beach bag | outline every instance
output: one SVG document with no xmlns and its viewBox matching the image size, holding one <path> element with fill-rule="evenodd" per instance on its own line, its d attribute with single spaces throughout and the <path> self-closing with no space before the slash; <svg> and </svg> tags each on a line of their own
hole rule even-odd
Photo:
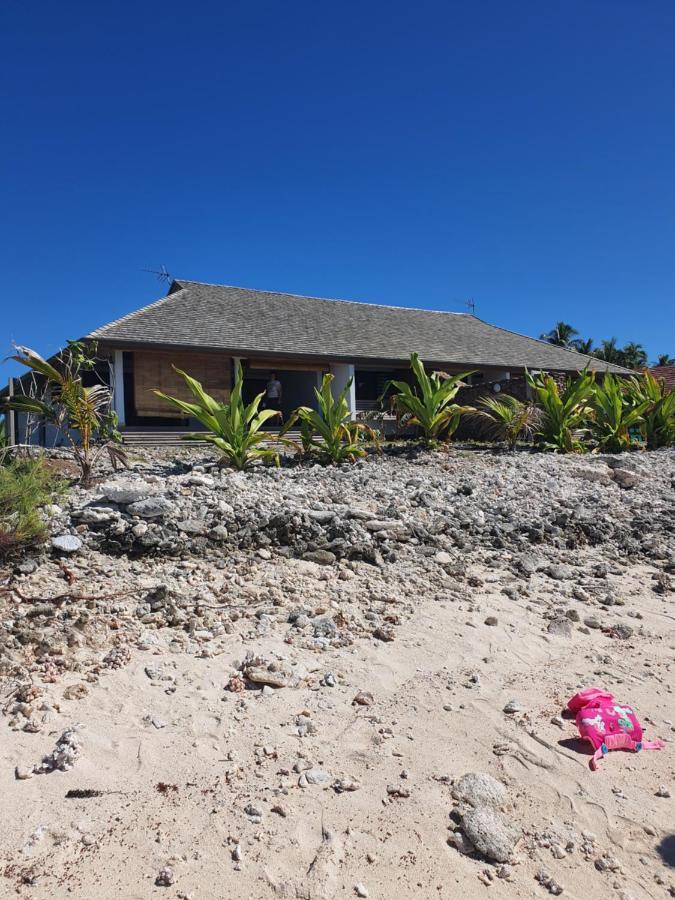
<svg viewBox="0 0 675 900">
<path fill-rule="evenodd" d="M 646 749 L 655 750 L 664 748 L 661 740 L 644 741 L 642 728 L 632 707 L 617 702 L 612 694 L 599 688 L 589 688 L 574 695 L 568 702 L 568 709 L 576 715 L 576 724 L 582 738 L 590 742 L 594 750 L 590 763 L 591 770 L 596 770 L 599 762 L 609 751 L 622 749 L 637 752 Z"/>
</svg>

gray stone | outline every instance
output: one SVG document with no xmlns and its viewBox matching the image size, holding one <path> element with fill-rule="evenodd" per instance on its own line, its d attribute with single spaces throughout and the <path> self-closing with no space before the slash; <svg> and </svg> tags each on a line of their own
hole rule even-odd
<svg viewBox="0 0 675 900">
<path fill-rule="evenodd" d="M 76 535 L 65 534 L 56 536 L 51 539 L 51 544 L 54 550 L 68 554 L 75 553 L 81 549 L 82 545 L 82 540 Z"/>
<path fill-rule="evenodd" d="M 503 784 L 488 774 L 484 773 L 466 773 L 453 785 L 451 793 L 456 800 L 470 805 L 474 807 L 487 805 L 497 807 L 503 805 L 507 799 L 507 790 Z"/>
<path fill-rule="evenodd" d="M 462 817 L 462 828 L 466 837 L 481 855 L 488 859 L 503 863 L 507 862 L 512 858 L 516 845 L 521 837 L 521 830 L 509 819 L 489 806 L 480 806 L 469 811 Z"/>
<path fill-rule="evenodd" d="M 200 535 L 205 534 L 207 530 L 207 525 L 202 519 L 187 519 L 178 522 L 177 527 L 181 532 Z"/>
<path fill-rule="evenodd" d="M 157 492 L 157 486 L 141 481 L 116 481 L 103 484 L 100 489 L 104 497 L 111 502 L 122 504 L 127 504 L 136 502 L 146 498 Z"/>
<path fill-rule="evenodd" d="M 571 567 L 563 564 L 551 564 L 545 568 L 544 571 L 549 577 L 555 580 L 570 580 L 573 576 L 573 571 Z"/>
<path fill-rule="evenodd" d="M 301 773 L 297 783 L 301 788 L 305 788 L 309 786 L 324 786 L 332 782 L 332 775 L 321 768 L 311 768 Z"/>
<path fill-rule="evenodd" d="M 330 565 L 334 563 L 337 557 L 333 552 L 326 550 L 317 550 L 313 551 L 308 551 L 303 554 L 303 560 L 321 565 Z"/>
<path fill-rule="evenodd" d="M 571 638 L 573 633 L 573 628 L 570 619 L 566 617 L 556 617 L 550 621 L 547 627 L 547 633 L 567 638 Z"/>
<path fill-rule="evenodd" d="M 165 497 L 157 496 L 159 497 L 150 497 L 131 503 L 127 508 L 128 513 L 139 516 L 142 518 L 162 518 L 166 516 L 175 509 L 175 505 Z"/>
</svg>

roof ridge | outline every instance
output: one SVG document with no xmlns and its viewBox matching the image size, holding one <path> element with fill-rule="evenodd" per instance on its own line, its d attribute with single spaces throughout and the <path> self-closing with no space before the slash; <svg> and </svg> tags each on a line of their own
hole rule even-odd
<svg viewBox="0 0 675 900">
<path fill-rule="evenodd" d="M 331 298 L 297 294 L 283 291 L 272 291 L 233 285 L 186 280 L 176 278 L 175 283 L 182 285 L 199 285 L 208 287 L 225 288 L 245 291 L 257 294 L 265 294 L 332 303 L 345 303 L 361 306 L 388 309 L 413 311 L 446 315 L 446 314 L 477 318 L 468 313 L 450 310 L 437 310 L 420 307 L 412 307 L 370 302 L 362 300 L 355 300 L 340 298 Z"/>
</svg>

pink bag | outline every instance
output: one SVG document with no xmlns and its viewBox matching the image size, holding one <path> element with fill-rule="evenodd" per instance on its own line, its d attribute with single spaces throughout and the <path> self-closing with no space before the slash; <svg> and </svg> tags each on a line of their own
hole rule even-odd
<svg viewBox="0 0 675 900">
<path fill-rule="evenodd" d="M 643 749 L 662 749 L 664 745 L 660 740 L 642 741 L 642 728 L 632 708 L 618 703 L 612 694 L 598 688 L 588 688 L 575 695 L 567 702 L 568 709 L 576 714 L 576 724 L 582 738 L 590 742 L 595 751 L 590 761 L 591 770 L 595 770 L 600 759 L 610 750 L 623 749 L 638 752 Z"/>
</svg>

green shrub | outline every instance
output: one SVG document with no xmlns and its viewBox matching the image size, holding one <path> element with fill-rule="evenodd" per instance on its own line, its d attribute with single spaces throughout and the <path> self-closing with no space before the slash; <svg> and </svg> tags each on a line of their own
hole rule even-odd
<svg viewBox="0 0 675 900">
<path fill-rule="evenodd" d="M 505 442 L 510 450 L 515 450 L 518 440 L 532 440 L 540 417 L 540 411 L 535 405 L 523 402 L 513 396 L 505 394 L 498 398 L 489 396 L 478 400 L 478 408 L 475 413 L 475 417 L 483 423 L 488 437 Z"/>
<path fill-rule="evenodd" d="M 414 425 L 420 429 L 424 443 L 429 447 L 435 446 L 442 437 L 449 438 L 456 430 L 463 414 L 475 412 L 473 407 L 456 405 L 453 401 L 461 385 L 461 381 L 472 373 L 466 372 L 447 378 L 438 373 L 427 374 L 424 366 L 417 353 L 413 352 L 410 357 L 411 367 L 417 383 L 416 389 L 403 381 L 391 380 L 385 387 L 385 394 L 390 386 L 395 388 L 397 392 L 391 396 L 392 408 L 405 419 L 407 425 Z"/>
<path fill-rule="evenodd" d="M 80 469 L 82 485 L 88 486 L 91 482 L 96 464 L 103 452 L 107 453 L 114 468 L 129 465 L 126 453 L 121 444 L 117 415 L 112 409 L 112 395 L 109 387 L 103 383 L 88 387 L 83 386 L 82 373 L 94 369 L 96 346 L 72 340 L 52 365 L 29 347 L 17 346 L 17 355 L 10 357 L 46 380 L 49 389 L 45 400 L 28 395 L 16 395 L 6 402 L 7 408 L 38 416 L 54 424 L 69 442 L 72 455 Z"/>
<path fill-rule="evenodd" d="M 662 380 L 656 378 L 648 371 L 641 375 L 630 378 L 627 384 L 627 397 L 632 404 L 637 407 L 647 404 L 642 414 L 641 430 L 647 449 L 652 450 L 675 445 L 675 389 L 667 390 Z"/>
<path fill-rule="evenodd" d="M 66 482 L 51 471 L 43 459 L 29 459 L 15 459 L 0 468 L 0 555 L 6 556 L 13 552 L 37 544 L 46 538 L 47 529 L 39 509 L 66 490 Z"/>
<path fill-rule="evenodd" d="M 193 433 L 181 436 L 185 440 L 209 441 L 220 450 L 224 460 L 240 471 L 247 469 L 257 460 L 270 460 L 279 465 L 279 452 L 259 445 L 272 439 L 272 435 L 262 430 L 262 426 L 270 419 L 281 414 L 274 410 L 258 410 L 264 394 L 258 394 L 250 404 L 245 405 L 242 398 L 243 378 L 241 366 L 238 362 L 235 369 L 235 382 L 230 394 L 229 402 L 221 403 L 206 393 L 200 382 L 178 368 L 173 368 L 184 380 L 196 402 L 192 403 L 169 396 L 158 390 L 153 391 L 156 395 L 179 409 L 186 416 L 197 419 L 211 433 L 207 434 Z"/>
<path fill-rule="evenodd" d="M 561 390 L 553 377 L 546 374 L 533 375 L 526 373 L 527 382 L 534 393 L 541 413 L 535 433 L 536 440 L 543 448 L 561 452 L 584 452 L 586 448 L 583 439 L 587 436 L 592 408 L 591 404 L 594 386 L 594 375 L 585 369 L 575 378 L 566 379 Z"/>
<path fill-rule="evenodd" d="M 283 432 L 287 432 L 299 419 L 302 447 L 305 454 L 315 453 L 321 461 L 336 464 L 347 461 L 352 462 L 357 458 L 366 455 L 365 443 L 369 440 L 377 441 L 375 433 L 365 424 L 352 421 L 347 396 L 353 379 L 350 379 L 340 393 L 334 397 L 331 387 L 334 375 L 325 374 L 320 389 L 314 389 L 317 400 L 318 410 L 307 407 L 300 407 L 294 411 Z"/>
<path fill-rule="evenodd" d="M 589 423 L 591 434 L 597 444 L 597 449 L 611 453 L 618 453 L 628 450 L 637 442 L 635 436 L 643 425 L 643 415 L 650 406 L 650 401 L 632 402 L 625 383 L 608 372 L 600 383 L 595 384 L 591 398 L 592 412 Z"/>
</svg>

